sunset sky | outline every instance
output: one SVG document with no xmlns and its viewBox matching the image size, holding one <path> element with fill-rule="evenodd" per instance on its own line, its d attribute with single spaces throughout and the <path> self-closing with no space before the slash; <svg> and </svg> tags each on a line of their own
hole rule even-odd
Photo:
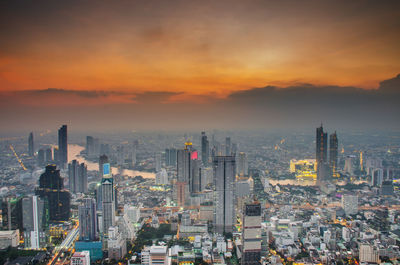
<svg viewBox="0 0 400 265">
<path fill-rule="evenodd" d="M 237 117 L 246 120 L 248 116 L 262 115 L 254 102 L 247 106 L 239 99 L 234 105 L 231 101 L 239 95 L 250 94 L 261 89 L 267 90 L 266 101 L 272 98 L 269 87 L 284 100 L 283 106 L 270 107 L 267 113 L 274 113 L 284 119 L 291 117 L 290 110 L 293 105 L 287 93 L 290 89 L 307 93 L 324 93 L 328 90 L 340 101 L 346 92 L 362 101 L 362 106 L 387 103 L 370 93 L 380 89 L 382 80 L 392 80 L 390 91 L 396 95 L 388 97 L 395 101 L 385 112 L 378 115 L 398 114 L 399 82 L 397 76 L 400 72 L 400 1 L 257 1 L 253 0 L 221 1 L 143 1 L 137 0 L 115 1 L 35 1 L 4 0 L 0 2 L 0 125 L 11 124 L 24 129 L 16 120 L 30 116 L 25 126 L 52 126 L 64 121 L 84 126 L 84 121 L 100 114 L 109 119 L 121 115 L 121 120 L 130 117 L 132 122 L 155 125 L 164 118 L 153 119 L 161 109 L 165 115 L 180 117 L 179 111 L 184 109 L 187 115 L 197 115 L 199 109 L 221 112 L 221 105 L 230 105 L 224 111 L 238 110 Z M 143 117 L 134 117 L 142 107 L 137 105 L 148 106 L 152 111 L 142 113 Z M 323 107 L 325 97 L 314 107 L 314 112 Z M 308 103 L 296 107 L 302 110 L 312 108 Z M 218 120 L 210 121 L 207 126 L 218 126 Z M 309 122 L 314 125 L 316 119 L 325 119 L 316 115 Z M 63 115 L 69 107 L 71 116 Z M 364 110 L 359 108 L 355 110 L 359 114 Z M 266 104 L 258 102 L 260 108 Z M 51 107 L 53 114 L 47 113 Z"/>
</svg>

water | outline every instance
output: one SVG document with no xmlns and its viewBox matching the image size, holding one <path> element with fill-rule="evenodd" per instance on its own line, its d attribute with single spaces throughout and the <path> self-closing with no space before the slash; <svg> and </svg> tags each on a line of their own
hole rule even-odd
<svg viewBox="0 0 400 265">
<path fill-rule="evenodd" d="M 99 170 L 98 165 L 98 163 L 86 160 L 84 157 L 80 156 L 81 151 L 84 150 L 84 147 L 74 144 L 69 144 L 68 147 L 68 161 L 71 162 L 72 160 L 76 160 L 81 163 L 85 163 L 87 165 L 87 169 L 90 170 L 94 170 L 98 171 Z M 122 170 L 116 167 L 112 167 L 112 173 L 114 174 L 118 174 L 131 177 L 141 176 L 144 178 L 155 178 L 155 173 L 140 171 L 134 170 L 122 169 Z"/>
</svg>

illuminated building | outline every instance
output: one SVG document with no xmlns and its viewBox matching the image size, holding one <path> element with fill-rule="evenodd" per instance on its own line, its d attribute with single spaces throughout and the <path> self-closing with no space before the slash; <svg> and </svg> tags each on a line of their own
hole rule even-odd
<svg viewBox="0 0 400 265">
<path fill-rule="evenodd" d="M 115 194 L 114 183 L 113 178 L 111 174 L 110 163 L 103 164 L 103 178 L 101 183 L 102 189 L 102 211 L 103 220 L 102 218 L 103 226 L 103 232 L 105 237 L 107 237 L 108 230 L 111 226 L 115 226 Z"/>
<path fill-rule="evenodd" d="M 213 158 L 214 186 L 214 200 L 215 204 L 214 215 L 214 226 L 215 232 L 220 234 L 227 233 L 231 233 L 233 230 L 233 226 L 235 222 L 235 195 L 235 185 L 236 169 L 235 156 L 217 156 Z"/>
<path fill-rule="evenodd" d="M 40 177 L 39 182 L 39 186 L 35 192 L 41 199 L 47 200 L 49 209 L 50 221 L 56 222 L 59 221 L 68 221 L 70 216 L 70 193 L 64 189 L 63 179 L 60 175 L 60 170 L 56 170 L 56 165 L 47 165 L 45 171 Z"/>
<path fill-rule="evenodd" d="M 242 255 L 241 264 L 246 265 L 256 264 L 260 264 L 261 256 L 261 207 L 260 203 L 253 203 L 251 204 L 246 204 L 244 208 L 243 219 L 242 249 Z"/>
<path fill-rule="evenodd" d="M 71 265 L 90 265 L 90 252 L 88 251 L 84 251 L 80 252 L 76 252 L 72 255 L 71 260 Z"/>
<path fill-rule="evenodd" d="M 40 249 L 44 247 L 46 243 L 46 238 L 45 229 L 47 225 L 48 217 L 46 209 L 46 204 L 44 200 L 34 195 L 35 196 L 26 197 L 22 199 L 22 216 L 24 232 L 24 242 L 25 248 L 34 249 Z"/>
<path fill-rule="evenodd" d="M 292 159 L 290 162 L 290 173 L 295 173 L 296 178 L 300 179 L 304 179 L 309 178 L 316 179 L 317 177 L 316 171 L 317 167 L 316 160 L 314 159 L 310 159 L 298 160 Z"/>
<path fill-rule="evenodd" d="M 363 153 L 364 152 L 360 151 L 360 170 L 363 171 L 364 171 L 363 158 Z"/>
<path fill-rule="evenodd" d="M 338 159 L 338 140 L 336 132 L 335 133 L 330 135 L 329 142 L 329 163 L 331 175 L 331 177 L 338 177 L 337 169 Z"/>
<path fill-rule="evenodd" d="M 33 133 L 32 131 L 29 135 L 28 142 L 28 152 L 29 156 L 33 157 L 34 155 L 34 142 Z"/>
<path fill-rule="evenodd" d="M 59 150 L 58 157 L 58 161 L 61 168 L 64 168 L 68 162 L 68 149 L 67 130 L 67 125 L 62 125 L 62 126 L 58 131 L 58 146 Z"/>
<path fill-rule="evenodd" d="M 98 229 L 97 224 L 96 207 L 96 203 L 95 199 L 88 198 L 84 199 L 83 204 L 78 207 L 79 225 L 79 230 L 80 236 L 79 240 L 86 241 L 94 241 L 98 239 L 97 231 Z"/>
</svg>

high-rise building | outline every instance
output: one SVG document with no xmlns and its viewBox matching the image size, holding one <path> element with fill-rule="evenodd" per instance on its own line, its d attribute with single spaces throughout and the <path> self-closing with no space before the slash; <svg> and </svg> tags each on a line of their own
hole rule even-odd
<svg viewBox="0 0 400 265">
<path fill-rule="evenodd" d="M 234 193 L 235 185 L 234 185 L 236 173 L 236 165 L 234 156 L 217 156 L 213 158 L 214 184 L 214 200 L 215 204 L 214 217 L 214 224 L 215 232 L 220 234 L 232 232 L 235 218 L 235 198 Z"/>
<path fill-rule="evenodd" d="M 55 222 L 60 221 L 68 221 L 70 216 L 70 193 L 66 190 L 64 188 L 63 178 L 60 175 L 60 171 L 56 169 L 56 165 L 47 165 L 44 173 L 40 177 L 39 182 L 39 186 L 34 193 L 42 199 L 47 201 L 49 209 L 50 220 Z"/>
<path fill-rule="evenodd" d="M 320 183 L 327 180 L 329 175 L 329 167 L 327 159 L 328 144 L 327 143 L 327 133 L 323 131 L 323 128 L 321 123 L 321 127 L 317 128 L 316 131 L 316 152 L 317 174 L 317 179 Z"/>
<path fill-rule="evenodd" d="M 356 195 L 348 195 L 346 194 L 342 196 L 342 207 L 344 210 L 346 215 L 353 215 L 358 213 L 358 196 Z"/>
<path fill-rule="evenodd" d="M 141 260 L 141 264 L 144 265 L 165 265 L 169 264 L 168 261 L 168 247 L 166 246 L 156 246 L 152 245 L 154 246 L 149 246 L 144 248 L 142 252 Z"/>
<path fill-rule="evenodd" d="M 316 131 L 316 159 L 317 163 L 326 162 L 327 162 L 327 153 L 328 149 L 327 140 L 327 133 L 323 131 L 323 128 L 321 123 L 321 127 L 317 128 Z"/>
<path fill-rule="evenodd" d="M 88 189 L 87 184 L 88 186 L 87 175 L 87 168 L 85 164 L 83 163 L 80 164 L 77 160 L 73 160 L 72 162 L 68 164 L 69 186 L 70 192 L 75 193 L 87 193 Z"/>
<path fill-rule="evenodd" d="M 238 158 L 237 168 L 238 168 L 237 172 L 239 176 L 244 176 L 248 175 L 248 162 L 247 158 L 246 153 L 240 152 Z"/>
<path fill-rule="evenodd" d="M 164 169 L 162 169 L 158 172 L 156 174 L 155 184 L 158 185 L 167 185 L 169 183 L 168 180 L 168 174 L 166 170 L 166 169 L 162 168 Z"/>
<path fill-rule="evenodd" d="M 67 131 L 67 125 L 62 125 L 62 126 L 58 131 L 58 149 L 59 147 L 58 161 L 61 168 L 65 168 L 68 162 L 68 150 Z"/>
<path fill-rule="evenodd" d="M 251 204 L 247 204 L 244 206 L 243 219 L 243 224 L 242 247 L 242 255 L 241 264 L 246 265 L 256 264 L 260 264 L 261 256 L 261 204 L 256 202 Z"/>
<path fill-rule="evenodd" d="M 47 225 L 48 217 L 47 213 L 45 200 L 43 200 L 37 196 L 30 196 L 22 199 L 22 217 L 24 232 L 24 242 L 25 248 L 34 249 L 40 249 L 44 247 L 46 243 L 46 238 L 45 229 Z"/>
<path fill-rule="evenodd" d="M 166 166 L 176 166 L 177 162 L 177 150 L 174 148 L 167 148 L 165 151 L 165 162 Z"/>
<path fill-rule="evenodd" d="M 188 200 L 189 196 L 190 176 L 191 167 L 190 169 L 191 162 L 190 160 L 191 158 L 190 151 L 187 145 L 184 149 L 177 150 L 177 175 L 176 190 L 177 194 L 178 206 L 184 206 Z"/>
<path fill-rule="evenodd" d="M 91 198 L 87 198 L 83 200 L 83 204 L 78 207 L 79 223 L 79 228 L 80 236 L 79 240 L 84 241 L 95 241 L 99 238 L 97 233 L 98 229 L 97 225 L 96 206 L 96 201 Z"/>
<path fill-rule="evenodd" d="M 123 258 L 126 254 L 126 242 L 124 238 L 122 236 L 117 226 L 113 226 L 108 229 L 108 240 L 107 238 L 108 244 L 108 256 L 110 259 L 119 260 Z"/>
<path fill-rule="evenodd" d="M 230 156 L 231 154 L 231 139 L 230 137 L 226 137 L 225 142 L 225 154 L 226 156 Z"/>
<path fill-rule="evenodd" d="M 338 175 L 337 171 L 338 157 L 338 140 L 336 132 L 332 134 L 331 134 L 329 138 L 329 163 L 330 167 L 331 177 L 337 177 Z"/>
<path fill-rule="evenodd" d="M 47 148 L 45 151 L 45 160 L 47 164 L 49 164 L 53 162 L 53 157 L 52 150 L 51 148 Z"/>
<path fill-rule="evenodd" d="M 2 199 L 1 210 L 2 208 L 2 229 L 5 230 L 14 230 L 18 229 L 22 232 L 23 227 L 22 218 L 22 201 L 20 198 L 16 197 L 7 197 Z"/>
<path fill-rule="evenodd" d="M 201 135 L 201 159 L 204 166 L 208 166 L 209 156 L 209 142 L 207 138 L 207 136 L 205 132 L 202 132 Z"/>
<path fill-rule="evenodd" d="M 155 156 L 155 171 L 158 172 L 161 170 L 161 155 L 160 153 L 156 153 Z"/>
<path fill-rule="evenodd" d="M 108 177 L 104 176 L 102 180 L 102 202 L 103 220 L 102 218 L 103 226 L 103 233 L 106 238 L 107 236 L 108 230 L 111 226 L 115 226 L 115 192 L 113 179 L 112 177 Z"/>
<path fill-rule="evenodd" d="M 198 159 L 193 159 L 190 161 L 191 165 L 190 179 L 189 184 L 190 182 L 189 190 L 191 194 L 200 192 L 202 187 L 201 178 L 201 168 L 200 163 L 202 162 Z"/>
<path fill-rule="evenodd" d="M 32 131 L 29 135 L 28 142 L 28 152 L 29 156 L 33 157 L 34 155 L 34 140 L 33 133 Z"/>
<path fill-rule="evenodd" d="M 38 152 L 37 161 L 39 166 L 43 166 L 44 165 L 46 160 L 45 159 L 45 150 L 41 149 L 39 149 Z"/>
<path fill-rule="evenodd" d="M 109 163 L 109 159 L 108 159 L 107 155 L 104 155 L 104 154 L 100 156 L 99 159 L 99 170 L 100 176 L 102 179 L 103 175 L 103 165 L 107 163 Z"/>
<path fill-rule="evenodd" d="M 91 136 L 87 136 L 86 139 L 86 153 L 89 157 L 93 155 L 94 153 L 94 138 Z"/>
</svg>

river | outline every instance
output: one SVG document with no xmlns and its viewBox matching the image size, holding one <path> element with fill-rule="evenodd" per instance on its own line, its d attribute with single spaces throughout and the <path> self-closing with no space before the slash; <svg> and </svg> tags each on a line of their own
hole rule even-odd
<svg viewBox="0 0 400 265">
<path fill-rule="evenodd" d="M 98 163 L 86 160 L 84 157 L 80 156 L 81 151 L 83 151 L 84 147 L 74 144 L 69 144 L 68 147 L 68 161 L 71 162 L 71 161 L 76 159 L 78 162 L 87 164 L 86 165 L 88 170 L 94 170 L 98 171 L 99 170 L 98 165 Z M 115 174 L 119 174 L 132 177 L 141 176 L 144 178 L 155 178 L 155 173 L 133 170 L 126 169 L 122 169 L 122 170 L 116 167 L 112 167 L 112 173 Z"/>
</svg>

